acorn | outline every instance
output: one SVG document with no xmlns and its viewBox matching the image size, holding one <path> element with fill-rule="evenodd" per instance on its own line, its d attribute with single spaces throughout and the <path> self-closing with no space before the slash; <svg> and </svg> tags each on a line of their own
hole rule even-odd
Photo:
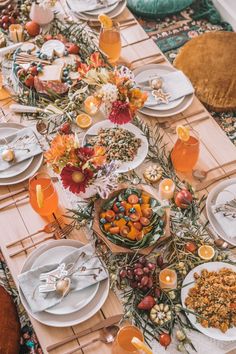
<svg viewBox="0 0 236 354">
<path fill-rule="evenodd" d="M 169 305 L 161 303 L 156 305 L 151 309 L 150 313 L 150 317 L 151 321 L 157 325 L 162 325 L 166 322 L 170 321 L 171 319 L 171 313 Z"/>
<path fill-rule="evenodd" d="M 2 153 L 2 159 L 7 162 L 10 162 L 14 160 L 15 156 L 14 151 L 11 149 L 5 149 Z"/>
</svg>

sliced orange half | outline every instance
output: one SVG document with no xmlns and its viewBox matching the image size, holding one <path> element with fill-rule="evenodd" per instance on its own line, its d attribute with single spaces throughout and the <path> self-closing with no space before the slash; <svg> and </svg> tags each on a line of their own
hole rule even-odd
<svg viewBox="0 0 236 354">
<path fill-rule="evenodd" d="M 44 203 L 44 198 L 42 190 L 42 186 L 39 184 L 37 184 L 36 187 L 36 197 L 37 203 L 39 208 L 42 208 Z"/>
<path fill-rule="evenodd" d="M 112 19 L 108 16 L 104 14 L 100 14 L 98 17 L 98 19 L 105 29 L 106 28 L 111 28 L 113 24 Z"/>
<path fill-rule="evenodd" d="M 152 350 L 143 342 L 139 339 L 137 337 L 133 337 L 131 341 L 132 345 L 139 350 L 141 350 L 145 352 L 147 354 L 153 354 Z"/>
<path fill-rule="evenodd" d="M 84 113 L 80 114 L 76 117 L 76 122 L 79 127 L 83 129 L 85 129 L 91 126 L 92 122 L 92 118 L 88 115 Z"/>
<path fill-rule="evenodd" d="M 189 128 L 181 125 L 178 125 L 176 129 L 176 133 L 177 133 L 179 139 L 185 142 L 187 142 L 188 141 L 190 137 L 190 133 Z"/>
<path fill-rule="evenodd" d="M 205 260 L 210 260 L 214 257 L 215 253 L 215 251 L 213 247 L 208 245 L 201 245 L 203 246 L 199 247 L 198 252 L 199 257 Z"/>
</svg>

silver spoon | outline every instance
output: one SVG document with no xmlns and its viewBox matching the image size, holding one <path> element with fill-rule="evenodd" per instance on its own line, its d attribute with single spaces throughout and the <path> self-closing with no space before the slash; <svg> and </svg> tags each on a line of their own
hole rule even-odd
<svg viewBox="0 0 236 354">
<path fill-rule="evenodd" d="M 48 131 L 48 124 L 47 124 L 41 120 L 37 122 L 36 127 L 37 130 L 39 134 L 44 135 L 46 135 Z"/>
<path fill-rule="evenodd" d="M 108 344 L 114 342 L 116 336 L 119 330 L 119 327 L 115 325 L 113 325 L 103 329 L 102 334 L 100 337 L 94 339 L 89 341 L 89 342 L 63 354 L 72 354 L 83 348 L 87 347 L 92 344 L 99 341 L 103 342 L 104 344 Z"/>
<path fill-rule="evenodd" d="M 193 170 L 192 174 L 193 176 L 194 177 L 200 181 L 202 181 L 207 178 L 208 173 L 209 173 L 213 171 L 227 166 L 228 165 L 232 164 L 236 162 L 236 160 L 232 160 L 234 161 L 227 162 L 221 165 L 222 166 L 217 166 L 210 169 L 206 171 L 205 170 L 197 169 Z"/>
</svg>

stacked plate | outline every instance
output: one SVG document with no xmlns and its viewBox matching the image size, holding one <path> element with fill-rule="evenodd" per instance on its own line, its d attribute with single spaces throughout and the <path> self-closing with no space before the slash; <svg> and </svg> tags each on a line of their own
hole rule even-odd
<svg viewBox="0 0 236 354">
<path fill-rule="evenodd" d="M 42 153 L 38 155 L 30 158 L 19 163 L 14 165 L 6 170 L 0 172 L 0 186 L 9 185 L 13 185 L 24 181 L 28 179 L 36 173 L 40 167 L 43 161 L 43 155 Z M 25 128 L 23 125 L 15 123 L 0 123 L 0 138 L 5 137 L 17 132 L 21 129 Z"/>
<path fill-rule="evenodd" d="M 114 18 L 121 14 L 124 10 L 126 6 L 127 1 L 125 0 L 91 0 L 87 1 L 81 0 L 67 0 L 67 4 L 70 9 L 82 20 L 91 21 L 96 21 L 98 20 L 98 16 L 103 13 L 104 14 L 108 15 L 110 18 Z"/>
<path fill-rule="evenodd" d="M 183 96 L 175 100 L 168 103 L 163 103 L 155 105 L 149 106 L 145 106 L 140 110 L 143 114 L 154 117 L 167 117 L 175 115 L 187 109 L 191 104 L 193 100 L 194 94 L 188 94 L 190 95 Z M 157 64 L 149 64 L 134 70 L 135 79 L 136 83 L 145 81 L 149 77 L 160 77 L 169 73 L 177 70 L 172 67 L 167 65 Z"/>
<path fill-rule="evenodd" d="M 108 278 L 98 283 L 92 285 L 81 290 L 71 292 L 58 304 L 42 312 L 32 313 L 32 312 L 27 301 L 20 288 L 19 292 L 22 303 L 31 316 L 40 322 L 49 326 L 60 327 L 66 327 L 75 325 L 85 321 L 98 312 L 106 300 L 109 293 L 109 278 Z M 78 241 L 72 240 L 57 240 L 44 244 L 29 255 L 23 267 L 21 273 L 28 271 L 35 268 L 50 264 L 60 263 L 62 259 L 75 250 L 83 246 L 83 244 Z"/>
</svg>

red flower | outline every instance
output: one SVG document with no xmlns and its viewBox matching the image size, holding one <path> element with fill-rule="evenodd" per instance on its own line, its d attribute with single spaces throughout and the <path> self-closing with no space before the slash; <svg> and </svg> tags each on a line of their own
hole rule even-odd
<svg viewBox="0 0 236 354">
<path fill-rule="evenodd" d="M 124 124 L 130 122 L 132 119 L 131 111 L 130 110 L 129 103 L 120 101 L 117 101 L 113 102 L 111 111 L 108 118 L 109 118 L 110 121 L 116 124 Z"/>
<path fill-rule="evenodd" d="M 83 78 L 87 73 L 90 69 L 90 65 L 89 67 L 87 64 L 80 62 L 79 61 L 77 69 L 80 74 L 80 77 Z"/>
<path fill-rule="evenodd" d="M 93 171 L 86 169 L 82 170 L 82 168 L 68 165 L 63 168 L 61 175 L 62 183 L 65 188 L 69 188 L 70 191 L 75 194 L 82 192 L 84 193 L 88 184 L 88 182 L 92 179 L 93 175 Z"/>
<path fill-rule="evenodd" d="M 89 160 L 93 157 L 95 153 L 93 148 L 87 147 L 80 147 L 82 148 L 78 148 L 77 151 L 78 158 L 82 161 L 85 162 Z"/>
</svg>

